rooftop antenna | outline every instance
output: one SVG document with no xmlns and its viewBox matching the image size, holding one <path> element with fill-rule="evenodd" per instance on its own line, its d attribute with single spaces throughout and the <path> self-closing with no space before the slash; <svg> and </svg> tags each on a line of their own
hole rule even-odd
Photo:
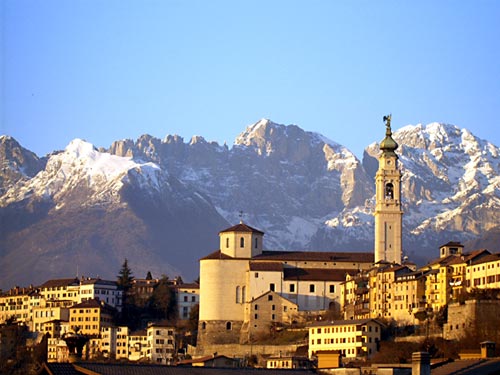
<svg viewBox="0 0 500 375">
<path fill-rule="evenodd" d="M 243 216 L 243 212 L 241 209 L 239 212 L 240 224 L 244 223 L 243 222 L 242 218 Z"/>
</svg>

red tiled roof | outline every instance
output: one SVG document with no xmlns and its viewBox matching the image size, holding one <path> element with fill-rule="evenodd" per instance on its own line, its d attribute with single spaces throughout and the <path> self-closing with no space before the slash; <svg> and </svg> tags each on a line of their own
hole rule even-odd
<svg viewBox="0 0 500 375">
<path fill-rule="evenodd" d="M 200 260 L 217 259 L 237 259 L 223 253 L 219 250 L 218 250 L 214 252 L 200 259 Z"/>
<path fill-rule="evenodd" d="M 269 260 L 292 261 L 310 261 L 333 262 L 342 262 L 365 263 L 374 263 L 374 254 L 370 252 L 329 252 L 307 251 L 263 251 L 262 254 L 255 257 L 252 259 L 259 260 Z"/>
<path fill-rule="evenodd" d="M 250 270 L 253 271 L 274 271 L 279 272 L 283 271 L 283 264 L 280 262 L 250 262 Z"/>
<path fill-rule="evenodd" d="M 229 228 L 223 230 L 218 233 L 222 233 L 227 232 L 249 232 L 253 233 L 264 234 L 264 232 L 254 228 L 247 225 L 242 222 L 240 222 L 240 223 Z"/>
<path fill-rule="evenodd" d="M 471 260 L 471 264 L 475 265 L 478 264 L 489 262 L 499 261 L 500 259 L 500 253 L 495 253 L 493 254 L 489 254 L 472 261 Z"/>
<path fill-rule="evenodd" d="M 370 319 L 364 319 L 344 320 L 322 321 L 315 322 L 310 325 L 310 327 L 332 326 L 332 325 L 336 326 L 349 325 L 362 325 L 372 321 L 380 325 L 380 326 L 384 326 L 384 324 L 380 321 L 376 319 L 368 318 Z"/>
<path fill-rule="evenodd" d="M 178 289 L 199 289 L 200 287 L 201 286 L 197 283 L 182 283 L 184 284 L 177 285 L 173 288 Z"/>
<path fill-rule="evenodd" d="M 69 278 L 65 279 L 54 279 L 46 281 L 44 284 L 40 285 L 40 288 L 56 287 L 65 286 L 75 285 L 79 285 L 79 280 L 76 278 Z"/>
<path fill-rule="evenodd" d="M 284 280 L 316 281 L 345 281 L 346 273 L 357 272 L 357 270 L 337 269 L 317 269 L 295 268 L 284 268 Z"/>
</svg>

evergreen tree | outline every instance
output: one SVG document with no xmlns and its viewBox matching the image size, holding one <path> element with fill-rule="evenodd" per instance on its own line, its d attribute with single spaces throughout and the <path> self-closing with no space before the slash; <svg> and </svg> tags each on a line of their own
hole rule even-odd
<svg viewBox="0 0 500 375">
<path fill-rule="evenodd" d="M 128 265 L 128 261 L 129 260 L 125 259 L 119 272 L 117 279 L 117 285 L 123 290 L 124 298 L 125 300 L 125 295 L 128 293 L 132 286 L 132 283 L 134 279 L 132 272 L 129 266 Z"/>
</svg>

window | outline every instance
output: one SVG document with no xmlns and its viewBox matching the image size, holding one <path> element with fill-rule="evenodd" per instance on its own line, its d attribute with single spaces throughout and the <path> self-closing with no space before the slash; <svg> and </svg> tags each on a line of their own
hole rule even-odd
<svg viewBox="0 0 500 375">
<path fill-rule="evenodd" d="M 227 322 L 226 325 L 226 330 L 231 330 L 232 328 L 232 324 L 231 322 Z"/>
<path fill-rule="evenodd" d="M 237 286 L 236 289 L 236 303 L 240 303 L 241 302 L 240 297 L 241 295 L 240 290 L 240 286 Z"/>
<path fill-rule="evenodd" d="M 258 310 L 259 306 L 257 303 L 254 307 L 255 310 Z"/>
<path fill-rule="evenodd" d="M 241 237 L 240 240 L 240 247 L 243 248 L 244 246 L 244 237 Z"/>
<path fill-rule="evenodd" d="M 226 248 L 229 248 L 229 238 L 226 238 Z"/>
<path fill-rule="evenodd" d="M 269 288 L 269 290 L 274 292 L 275 290 L 275 285 L 274 283 L 270 283 Z"/>
<path fill-rule="evenodd" d="M 272 309 L 273 311 L 276 310 L 276 306 L 274 305 L 272 305 Z"/>
<path fill-rule="evenodd" d="M 290 284 L 289 287 L 289 292 L 291 293 L 295 292 L 295 284 Z"/>
<path fill-rule="evenodd" d="M 315 292 L 315 286 L 314 284 L 310 284 L 309 289 L 309 290 L 311 293 Z"/>
<path fill-rule="evenodd" d="M 268 295 L 268 301 L 272 301 L 273 299 L 273 295 L 269 294 L 271 295 Z"/>
<path fill-rule="evenodd" d="M 385 186 L 385 198 L 390 200 L 394 199 L 394 187 L 392 183 L 387 183 Z"/>
<path fill-rule="evenodd" d="M 206 322 L 202 322 L 202 329 L 205 330 L 206 328 Z"/>
<path fill-rule="evenodd" d="M 194 296 L 191 297 L 191 302 L 195 302 L 196 301 L 196 297 Z"/>
<path fill-rule="evenodd" d="M 330 285 L 329 288 L 329 293 L 335 293 L 335 285 Z"/>
<path fill-rule="evenodd" d="M 255 272 L 255 278 L 258 278 L 259 275 L 258 272 Z"/>
</svg>

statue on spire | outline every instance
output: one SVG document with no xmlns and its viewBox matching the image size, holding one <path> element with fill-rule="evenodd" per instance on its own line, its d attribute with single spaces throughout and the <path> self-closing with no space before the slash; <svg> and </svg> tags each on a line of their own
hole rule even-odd
<svg viewBox="0 0 500 375">
<path fill-rule="evenodd" d="M 383 117 L 383 121 L 385 122 L 387 129 L 390 129 L 391 123 L 391 119 L 392 115 L 390 114 L 388 115 L 387 115 Z"/>
</svg>

